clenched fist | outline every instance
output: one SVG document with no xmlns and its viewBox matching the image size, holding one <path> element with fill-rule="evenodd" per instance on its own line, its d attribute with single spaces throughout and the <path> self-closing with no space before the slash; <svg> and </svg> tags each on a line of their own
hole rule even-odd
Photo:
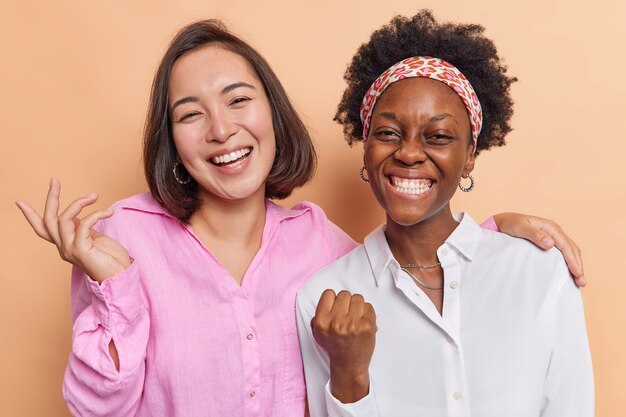
<svg viewBox="0 0 626 417">
<path fill-rule="evenodd" d="M 341 291 L 336 295 L 333 290 L 328 289 L 324 291 L 320 298 L 315 315 L 311 322 L 313 336 L 318 344 L 328 353 L 330 361 L 331 391 L 336 398 L 345 403 L 355 402 L 367 395 L 369 390 L 369 374 L 368 370 L 375 346 L 375 336 L 377 329 L 375 311 L 371 304 L 366 303 L 362 295 L 358 294 L 353 295 L 346 291 Z"/>
</svg>

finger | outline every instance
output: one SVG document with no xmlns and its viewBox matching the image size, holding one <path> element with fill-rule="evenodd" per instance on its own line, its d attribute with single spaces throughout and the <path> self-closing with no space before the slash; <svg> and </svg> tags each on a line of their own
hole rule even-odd
<svg viewBox="0 0 626 417">
<path fill-rule="evenodd" d="M 546 222 L 541 226 L 550 236 L 554 240 L 556 248 L 560 250 L 573 277 L 576 278 L 583 276 L 582 262 L 582 258 L 580 254 L 580 250 L 577 246 L 558 225 L 550 222 Z"/>
<path fill-rule="evenodd" d="M 365 302 L 364 297 L 360 294 L 353 294 L 350 300 L 349 309 L 349 315 L 359 319 L 363 317 L 364 311 Z"/>
<path fill-rule="evenodd" d="M 330 289 L 326 289 L 321 295 L 316 308 L 315 316 L 325 315 L 331 312 L 336 296 L 334 290 Z"/>
<path fill-rule="evenodd" d="M 555 243 L 550 233 L 544 230 L 544 226 L 547 226 L 550 220 L 545 219 L 533 216 L 529 216 L 523 215 L 523 221 L 516 224 L 515 231 L 512 235 L 526 239 L 530 241 L 537 246 L 543 249 L 549 249 L 553 247 Z"/>
<path fill-rule="evenodd" d="M 581 249 L 576 245 L 574 241 L 570 239 L 570 242 L 574 250 L 574 255 L 575 253 L 577 263 L 580 269 L 580 275 L 575 275 L 573 274 L 576 285 L 580 287 L 584 287 L 588 284 L 584 276 L 584 268 Z"/>
<path fill-rule="evenodd" d="M 332 309 L 331 314 L 336 316 L 337 315 L 348 315 L 350 309 L 350 305 L 352 296 L 351 293 L 345 290 L 341 290 L 337 295 L 334 303 Z"/>
<path fill-rule="evenodd" d="M 537 246 L 543 249 L 548 249 L 552 248 L 555 244 L 554 239 L 547 233 L 543 229 L 539 229 L 530 233 L 535 233 L 530 235 L 529 240 Z"/>
<path fill-rule="evenodd" d="M 587 281 L 584 275 L 583 276 L 574 278 L 575 282 L 578 287 L 584 287 L 587 285 Z"/>
<path fill-rule="evenodd" d="M 90 194 L 90 195 L 74 200 L 58 218 L 59 231 L 59 235 L 62 245 L 65 247 L 72 244 L 75 240 L 76 224 L 74 220 L 84 208 L 94 203 L 97 199 L 96 194 Z"/>
<path fill-rule="evenodd" d="M 553 236 L 555 241 L 555 245 L 561 252 L 571 273 L 574 277 L 578 277 L 582 276 L 582 267 L 577 256 L 575 247 L 572 241 L 565 235 L 561 236 Z"/>
<path fill-rule="evenodd" d="M 368 303 L 364 303 L 364 309 L 363 318 L 368 321 L 374 324 L 376 330 L 377 330 L 376 321 L 376 315 L 375 310 L 372 304 Z"/>
<path fill-rule="evenodd" d="M 55 178 L 51 178 L 50 185 L 46 200 L 43 218 L 44 223 L 49 234 L 55 244 L 60 245 L 60 240 L 58 230 L 58 214 L 60 190 L 60 183 Z"/>
<path fill-rule="evenodd" d="M 27 203 L 21 201 L 17 201 L 16 204 L 23 214 L 27 221 L 38 236 L 44 239 L 49 242 L 54 243 L 50 235 L 47 230 L 43 220 Z"/>
<path fill-rule="evenodd" d="M 90 241 L 90 235 L 92 227 L 99 221 L 111 217 L 115 212 L 111 209 L 107 209 L 109 210 L 97 211 L 92 213 L 79 221 L 75 233 L 75 243 L 79 248 L 83 248 L 83 246 L 86 242 Z"/>
<path fill-rule="evenodd" d="M 582 252 L 580 248 L 573 242 L 572 243 L 574 247 L 578 263 L 580 267 L 581 276 L 585 275 L 584 274 L 584 265 L 583 261 Z"/>
</svg>

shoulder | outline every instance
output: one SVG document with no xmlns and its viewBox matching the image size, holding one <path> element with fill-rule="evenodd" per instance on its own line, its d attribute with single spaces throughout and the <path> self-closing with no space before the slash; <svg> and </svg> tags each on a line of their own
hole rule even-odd
<svg viewBox="0 0 626 417">
<path fill-rule="evenodd" d="M 285 228 L 293 236 L 299 236 L 304 239 L 311 240 L 320 239 L 328 251 L 329 261 L 336 259 L 355 247 L 357 245 L 352 238 L 340 228 L 328 219 L 323 209 L 314 203 L 307 201 L 303 201 L 290 208 L 283 207 L 272 202 L 268 202 L 268 209 L 277 219 L 281 223 L 281 227 Z"/>
<path fill-rule="evenodd" d="M 346 254 L 340 257 L 322 269 L 305 282 L 301 288 L 299 294 L 299 298 L 306 304 L 315 305 L 322 292 L 327 289 L 332 289 L 338 292 L 342 290 L 347 290 L 353 292 L 362 292 L 362 285 L 371 279 L 374 284 L 374 280 L 367 254 L 363 245 L 359 245 Z"/>
<path fill-rule="evenodd" d="M 565 281 L 570 279 L 570 275 L 562 253 L 556 248 L 545 250 L 524 239 L 512 237 L 503 233 L 487 230 L 481 230 L 481 243 L 477 255 L 478 261 L 489 263 L 493 269 L 506 274 L 520 285 L 533 286 L 537 285 L 548 291 L 558 291 Z"/>
<path fill-rule="evenodd" d="M 96 228 L 100 231 L 109 234 L 123 234 L 132 232 L 138 229 L 149 229 L 154 227 L 155 223 L 178 221 L 148 193 L 142 193 L 117 201 L 110 207 L 114 212 L 113 216 L 103 220 L 98 223 Z"/>
</svg>

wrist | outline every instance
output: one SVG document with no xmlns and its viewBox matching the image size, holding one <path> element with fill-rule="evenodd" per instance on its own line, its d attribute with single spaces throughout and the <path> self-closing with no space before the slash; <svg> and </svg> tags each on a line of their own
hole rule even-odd
<svg viewBox="0 0 626 417">
<path fill-rule="evenodd" d="M 345 404 L 357 402 L 369 394 L 369 372 L 367 368 L 363 369 L 353 369 L 352 367 L 338 366 L 331 365 L 330 370 L 330 387 L 332 395 L 338 400 Z"/>
</svg>

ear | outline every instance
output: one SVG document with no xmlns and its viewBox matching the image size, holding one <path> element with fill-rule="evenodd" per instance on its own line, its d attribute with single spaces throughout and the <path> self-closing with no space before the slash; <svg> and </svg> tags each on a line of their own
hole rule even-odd
<svg viewBox="0 0 626 417">
<path fill-rule="evenodd" d="M 472 144 L 469 148 L 468 150 L 469 154 L 465 164 L 462 176 L 465 178 L 473 171 L 475 163 L 475 145 Z"/>
<path fill-rule="evenodd" d="M 362 142 L 363 166 L 366 166 L 366 155 L 368 147 L 367 142 L 368 141 L 364 141 Z"/>
</svg>

